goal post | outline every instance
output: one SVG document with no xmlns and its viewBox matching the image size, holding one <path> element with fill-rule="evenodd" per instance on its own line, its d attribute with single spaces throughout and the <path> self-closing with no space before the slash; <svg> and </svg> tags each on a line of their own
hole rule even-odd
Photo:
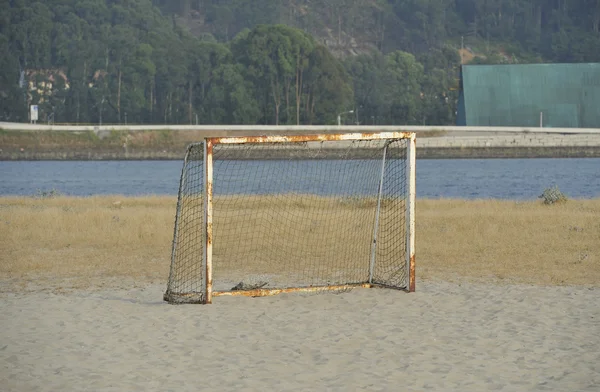
<svg viewBox="0 0 600 392">
<path fill-rule="evenodd" d="M 212 297 L 228 295 L 264 296 L 297 291 L 313 292 L 350 289 L 356 287 L 388 287 L 411 292 L 415 290 L 415 134 L 410 132 L 380 132 L 284 136 L 224 137 L 207 138 L 187 147 L 180 179 L 169 277 L 164 300 L 171 303 L 212 303 Z"/>
</svg>

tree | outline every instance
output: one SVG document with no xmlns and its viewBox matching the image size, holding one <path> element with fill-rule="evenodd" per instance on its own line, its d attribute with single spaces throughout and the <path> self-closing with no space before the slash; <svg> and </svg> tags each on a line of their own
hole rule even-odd
<svg viewBox="0 0 600 392">
<path fill-rule="evenodd" d="M 388 103 L 385 96 L 382 92 L 386 90 L 385 69 L 385 60 L 384 56 L 377 52 L 361 55 L 354 57 L 349 57 L 344 64 L 346 69 L 352 80 L 355 100 L 355 107 L 360 109 L 357 121 L 362 124 L 372 124 L 383 121 Z"/>
<path fill-rule="evenodd" d="M 347 110 L 347 108 L 352 106 L 353 100 L 353 92 L 350 78 L 343 66 L 323 45 L 317 45 L 311 54 L 309 62 L 309 67 L 306 73 L 305 96 L 304 100 L 305 108 L 305 116 L 307 124 L 335 124 L 337 117 L 337 113 Z"/>
<path fill-rule="evenodd" d="M 209 90 L 214 77 L 215 70 L 220 66 L 231 63 L 232 60 L 230 51 L 225 45 L 214 42 L 205 42 L 192 39 L 187 41 L 188 57 L 187 74 L 188 98 L 188 112 L 189 124 L 193 123 L 193 116 L 195 112 L 200 112 L 200 117 L 202 122 L 209 122 L 210 117 L 207 113 L 209 107 L 212 107 L 210 100 L 207 97 L 207 91 Z"/>
<path fill-rule="evenodd" d="M 419 112 L 421 108 L 421 101 L 422 97 L 421 84 L 424 73 L 423 65 L 418 62 L 412 54 L 400 51 L 395 51 L 385 56 L 385 78 L 387 87 L 385 91 L 386 101 L 389 102 L 389 119 L 392 124 L 416 124 L 421 122 Z"/>
<path fill-rule="evenodd" d="M 300 115 L 301 95 L 304 71 L 308 66 L 309 56 L 313 49 L 313 41 L 307 34 L 299 30 L 283 25 L 276 25 L 272 26 L 260 25 L 248 33 L 245 37 L 237 39 L 233 48 L 236 55 L 236 60 L 247 67 L 247 74 L 254 82 L 258 92 L 257 100 L 263 102 L 265 121 L 267 117 L 267 111 L 269 106 L 264 100 L 265 96 L 272 100 L 274 111 L 273 124 L 280 124 L 282 112 L 282 105 L 284 105 L 284 122 L 290 122 L 289 111 L 291 104 L 290 96 L 292 83 L 294 84 L 296 113 L 295 123 L 300 124 Z"/>
<path fill-rule="evenodd" d="M 19 84 L 20 78 L 22 74 L 19 68 L 18 59 L 11 53 L 9 39 L 4 35 L 0 33 L 0 52 L 6 54 L 0 57 L 0 121 L 27 121 L 27 106 L 25 100 L 25 91 Z"/>
<path fill-rule="evenodd" d="M 207 94 L 207 100 L 210 104 L 208 120 L 211 123 L 240 124 L 255 124 L 259 121 L 261 114 L 260 108 L 257 102 L 253 96 L 253 84 L 243 76 L 243 67 L 239 64 L 223 64 L 214 70 L 214 80 Z"/>
</svg>

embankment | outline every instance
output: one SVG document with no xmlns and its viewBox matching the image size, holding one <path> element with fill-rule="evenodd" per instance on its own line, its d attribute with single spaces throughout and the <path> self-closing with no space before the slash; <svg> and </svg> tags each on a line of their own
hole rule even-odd
<svg viewBox="0 0 600 392">
<path fill-rule="evenodd" d="M 29 160 L 178 160 L 183 158 L 187 145 L 201 140 L 207 133 L 202 131 L 182 131 L 166 130 L 109 130 L 98 131 L 88 130 L 75 132 L 71 131 L 40 131 L 0 130 L 0 160 L 6 161 Z M 600 134 L 558 134 L 524 133 L 514 134 L 480 133 L 476 135 L 450 135 L 444 132 L 417 132 L 417 157 L 423 159 L 464 158 L 532 158 L 600 157 Z"/>
<path fill-rule="evenodd" d="M 428 138 L 418 138 L 417 143 L 417 157 L 431 159 L 442 158 L 579 158 L 600 157 L 600 134 L 535 134 L 521 133 L 523 134 L 505 135 L 494 134 L 471 136 L 443 136 Z"/>
</svg>

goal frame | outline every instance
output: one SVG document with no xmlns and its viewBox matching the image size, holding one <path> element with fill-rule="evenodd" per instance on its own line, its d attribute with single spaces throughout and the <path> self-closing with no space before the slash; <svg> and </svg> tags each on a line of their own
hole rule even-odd
<svg viewBox="0 0 600 392">
<path fill-rule="evenodd" d="M 382 285 L 369 282 L 365 283 L 321 286 L 278 288 L 262 288 L 246 290 L 224 291 L 213 291 L 213 150 L 215 145 L 222 144 L 279 143 L 341 141 L 358 141 L 396 139 L 407 139 L 407 171 L 405 180 L 408 190 L 406 208 L 406 270 L 408 274 L 408 284 L 404 291 L 414 292 L 416 288 L 415 275 L 415 210 L 416 188 L 416 134 L 412 132 L 377 132 L 375 133 L 347 133 L 331 134 L 259 136 L 209 137 L 203 139 L 203 174 L 204 178 L 203 201 L 203 211 L 204 215 L 202 268 L 205 272 L 204 304 L 212 304 L 212 297 L 223 296 L 239 296 L 256 297 L 276 295 L 282 293 L 335 291 L 346 290 L 359 287 L 364 288 L 378 287 Z M 375 248 L 376 232 L 373 241 L 373 254 Z M 371 259 L 371 274 L 373 266 Z"/>
</svg>

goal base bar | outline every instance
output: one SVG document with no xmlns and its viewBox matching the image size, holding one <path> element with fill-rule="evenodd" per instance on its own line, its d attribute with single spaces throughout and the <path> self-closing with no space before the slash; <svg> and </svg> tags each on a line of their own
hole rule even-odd
<svg viewBox="0 0 600 392">
<path fill-rule="evenodd" d="M 337 291 L 349 290 L 355 288 L 370 288 L 375 286 L 372 284 L 347 284 L 343 285 L 321 286 L 300 287 L 264 289 L 241 290 L 227 291 L 220 291 L 212 292 L 212 296 L 235 296 L 258 297 L 271 296 L 285 293 L 304 292 L 314 292 Z"/>
<path fill-rule="evenodd" d="M 271 296 L 286 293 L 292 293 L 301 292 L 309 293 L 333 291 L 341 291 L 350 290 L 356 288 L 389 288 L 398 289 L 400 288 L 385 285 L 368 283 L 361 283 L 357 284 L 350 284 L 326 286 L 297 287 L 278 289 L 261 289 L 247 290 L 225 291 L 212 292 L 212 296 L 237 296 L 256 297 Z M 399 290 L 406 290 L 404 287 Z"/>
<path fill-rule="evenodd" d="M 213 291 L 210 297 L 233 296 L 256 297 L 262 297 L 273 296 L 286 293 L 315 293 L 324 292 L 347 291 L 357 288 L 387 288 L 408 291 L 407 288 L 400 288 L 386 285 L 370 283 L 360 283 L 358 284 L 350 284 L 323 286 L 297 287 L 285 288 L 260 289 L 244 290 L 222 291 Z M 163 298 L 166 302 L 185 304 L 185 303 L 194 304 L 203 304 L 210 303 L 205 300 L 203 295 L 198 293 L 180 293 L 174 294 L 166 292 Z"/>
</svg>

